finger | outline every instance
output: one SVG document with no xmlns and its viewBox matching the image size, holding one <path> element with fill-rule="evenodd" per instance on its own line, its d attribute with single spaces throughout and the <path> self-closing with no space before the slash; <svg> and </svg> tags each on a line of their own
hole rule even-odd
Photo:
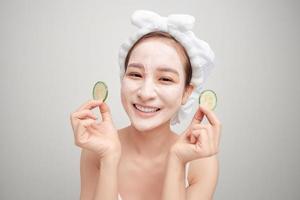
<svg viewBox="0 0 300 200">
<path fill-rule="evenodd" d="M 90 110 L 100 105 L 102 102 L 101 100 L 95 100 L 91 99 L 89 100 L 81 106 L 80 107 L 77 111 L 77 112 L 82 110 L 86 109 Z"/>
<path fill-rule="evenodd" d="M 195 144 L 195 143 L 197 140 L 195 136 L 193 135 L 191 135 L 190 138 L 190 143 Z"/>
<path fill-rule="evenodd" d="M 93 119 L 84 119 L 82 120 L 81 121 L 82 125 L 85 127 L 91 126 L 91 124 L 92 124 L 96 121 Z"/>
<path fill-rule="evenodd" d="M 196 146 L 200 147 L 201 150 L 202 148 L 202 152 L 207 154 L 208 152 L 209 154 L 209 139 L 207 133 L 208 132 L 204 129 L 199 129 L 201 130 L 196 131 L 200 133 L 197 141 Z"/>
<path fill-rule="evenodd" d="M 219 146 L 221 134 L 221 130 L 220 127 L 217 129 L 215 129 L 215 138 L 217 149 Z"/>
<path fill-rule="evenodd" d="M 206 107 L 201 105 L 202 106 L 199 106 L 202 113 L 203 111 L 204 115 L 206 115 L 209 122 L 212 126 L 218 126 L 220 123 L 218 119 L 212 110 L 211 110 Z"/>
<path fill-rule="evenodd" d="M 89 135 L 87 131 L 86 132 L 86 127 L 82 124 L 84 123 L 78 123 L 77 131 L 74 132 L 75 144 L 79 146 L 84 147 L 84 144 L 88 141 Z"/>
<path fill-rule="evenodd" d="M 111 115 L 110 110 L 107 104 L 103 102 L 104 103 L 101 103 L 99 107 L 103 121 L 111 121 Z"/>
<path fill-rule="evenodd" d="M 93 113 L 91 110 L 83 110 L 76 112 L 73 114 L 73 118 L 82 119 L 88 118 L 97 119 L 97 118 Z"/>
<path fill-rule="evenodd" d="M 96 134 L 98 133 L 97 130 L 92 127 L 92 125 L 95 123 L 90 123 L 86 124 L 82 123 L 79 123 L 78 130 L 75 135 L 75 138 L 76 142 L 82 146 L 86 143 L 91 136 L 92 134 Z"/>
<path fill-rule="evenodd" d="M 193 132 L 202 128 L 204 126 L 201 124 L 192 124 L 187 130 L 187 134 L 186 136 L 190 142 L 195 143 L 196 141 L 196 139 L 197 135 L 195 138 L 195 134 L 192 134 Z"/>
<path fill-rule="evenodd" d="M 190 134 L 188 137 L 188 140 L 191 144 L 195 144 L 197 140 L 197 139 L 194 134 Z"/>
<path fill-rule="evenodd" d="M 210 149 L 213 150 L 215 149 L 215 139 L 214 132 L 213 132 L 211 127 L 210 126 L 210 125 L 206 126 L 205 125 L 205 129 L 208 137 L 209 145 Z"/>
<path fill-rule="evenodd" d="M 183 136 L 186 137 L 187 137 L 187 141 L 189 141 L 191 143 L 195 144 L 197 140 L 195 136 L 195 135 L 192 134 L 192 132 L 199 129 L 203 126 L 202 124 L 198 124 L 192 121 L 191 125 L 187 128 L 186 132 L 186 136 L 184 136 L 184 133 Z"/>
<path fill-rule="evenodd" d="M 92 123 L 88 126 L 90 126 L 90 128 L 92 128 L 96 130 L 99 128 L 100 123 Z"/>
<path fill-rule="evenodd" d="M 92 119 L 83 119 L 85 120 L 80 120 L 77 124 L 75 133 L 74 134 L 80 133 L 84 130 L 89 126 L 91 126 L 92 123 L 93 125 L 96 121 Z"/>
<path fill-rule="evenodd" d="M 193 119 L 192 120 L 191 124 L 199 124 L 202 120 L 204 116 L 204 115 L 199 107 L 198 108 L 195 114 L 194 115 Z"/>
<path fill-rule="evenodd" d="M 90 124 L 86 127 L 89 132 L 93 134 L 98 134 L 98 132 L 95 126 L 95 123 L 92 123 Z"/>
<path fill-rule="evenodd" d="M 198 130 L 194 131 L 192 131 L 190 137 L 191 139 L 190 140 L 192 144 L 196 144 L 196 142 L 197 142 L 200 135 L 200 131 Z"/>
<path fill-rule="evenodd" d="M 203 128 L 204 125 L 200 124 L 193 124 L 192 126 L 192 130 L 197 130 Z"/>
</svg>

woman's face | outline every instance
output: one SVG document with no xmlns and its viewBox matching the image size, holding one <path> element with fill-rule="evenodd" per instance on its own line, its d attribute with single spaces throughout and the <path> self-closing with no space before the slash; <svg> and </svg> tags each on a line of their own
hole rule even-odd
<svg viewBox="0 0 300 200">
<path fill-rule="evenodd" d="M 129 59 L 126 71 L 123 78 L 121 88 L 121 97 L 124 108 L 128 115 L 133 126 L 140 131 L 144 131 L 155 128 L 169 121 L 178 109 L 179 109 L 184 98 L 183 97 L 185 85 L 185 74 L 183 64 L 174 46 L 164 39 L 148 38 L 137 45 L 133 50 Z"/>
</svg>

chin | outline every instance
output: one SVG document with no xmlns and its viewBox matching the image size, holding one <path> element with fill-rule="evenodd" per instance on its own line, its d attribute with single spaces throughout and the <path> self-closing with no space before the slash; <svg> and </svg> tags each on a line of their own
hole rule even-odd
<svg viewBox="0 0 300 200">
<path fill-rule="evenodd" d="M 156 128 L 160 126 L 162 124 L 152 124 L 145 122 L 146 123 L 137 122 L 139 123 L 132 121 L 131 124 L 132 122 L 132 126 L 140 132 L 144 132 L 149 131 Z"/>
<path fill-rule="evenodd" d="M 158 118 L 142 119 L 133 117 L 131 118 L 130 119 L 131 123 L 134 128 L 141 132 L 150 131 L 159 127 L 162 126 L 166 125 L 166 122 L 170 127 L 170 120 L 166 119 L 164 119 L 157 117 Z"/>
</svg>

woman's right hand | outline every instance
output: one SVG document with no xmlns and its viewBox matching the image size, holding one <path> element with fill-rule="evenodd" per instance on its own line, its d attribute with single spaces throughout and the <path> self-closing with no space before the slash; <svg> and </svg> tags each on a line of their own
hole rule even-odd
<svg viewBox="0 0 300 200">
<path fill-rule="evenodd" d="M 89 100 L 74 112 L 70 116 L 72 128 L 73 128 L 75 143 L 79 147 L 87 149 L 97 154 L 101 159 L 111 157 L 117 157 L 121 155 L 121 145 L 119 139 L 117 130 L 114 125 L 111 116 L 110 110 L 107 104 L 101 101 Z M 91 110 L 99 105 L 102 118 L 102 122 L 96 122 L 97 118 Z"/>
</svg>

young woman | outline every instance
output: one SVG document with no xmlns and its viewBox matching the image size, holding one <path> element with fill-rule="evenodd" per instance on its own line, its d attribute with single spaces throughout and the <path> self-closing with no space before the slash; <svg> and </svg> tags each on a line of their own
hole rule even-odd
<svg viewBox="0 0 300 200">
<path fill-rule="evenodd" d="M 203 81 L 199 81 L 198 71 L 197 67 L 209 66 L 209 62 L 198 64 L 190 51 L 186 51 L 189 44 L 180 41 L 180 37 L 175 38 L 176 33 L 170 31 L 172 25 L 188 21 L 190 16 L 174 15 L 168 18 L 163 18 L 150 11 L 136 11 L 132 17 L 133 22 L 140 25 L 140 33 L 134 36 L 138 38 L 122 46 L 120 52 L 121 78 L 121 97 L 123 106 L 131 122 L 127 127 L 117 130 L 113 122 L 108 105 L 102 101 L 89 100 L 70 115 L 75 139 L 75 144 L 82 148 L 80 168 L 81 176 L 81 187 L 80 200 L 87 200 L 97 199 L 106 200 L 189 200 L 212 199 L 216 187 L 218 175 L 218 160 L 217 156 L 221 130 L 221 124 L 214 112 L 203 106 L 199 106 L 190 124 L 182 134 L 178 135 L 170 129 L 170 125 L 175 118 L 179 121 L 178 115 L 180 110 L 192 97 L 192 93 L 200 94 L 196 88 L 203 85 Z M 94 107 L 99 107 L 103 119 L 99 122 L 91 111 Z M 208 119 L 209 124 L 201 124 L 204 116 Z M 203 53 L 198 55 L 208 59 L 210 55 Z M 142 25 L 150 22 L 155 26 Z M 142 27 L 146 27 L 148 31 L 144 32 Z M 201 46 L 202 51 L 208 46 Z"/>
</svg>

